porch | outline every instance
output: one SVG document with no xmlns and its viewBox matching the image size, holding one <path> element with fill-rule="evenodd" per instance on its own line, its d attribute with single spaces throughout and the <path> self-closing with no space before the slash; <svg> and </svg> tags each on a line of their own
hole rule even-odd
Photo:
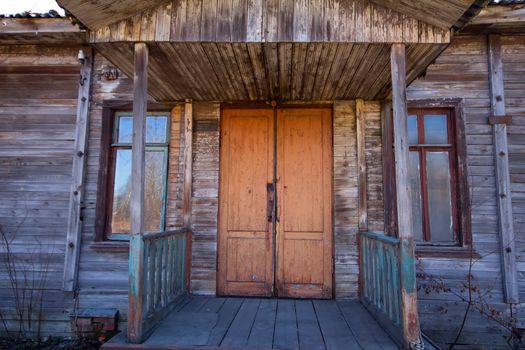
<svg viewBox="0 0 525 350">
<path fill-rule="evenodd" d="M 152 348 L 181 349 L 198 348 L 292 349 L 399 349 L 396 344 L 358 300 L 337 301 L 331 300 L 311 300 L 244 298 L 221 298 L 192 296 L 180 300 L 174 311 L 158 324 L 150 336 L 140 345 L 127 343 L 123 332 L 104 345 L 103 349 Z"/>
</svg>

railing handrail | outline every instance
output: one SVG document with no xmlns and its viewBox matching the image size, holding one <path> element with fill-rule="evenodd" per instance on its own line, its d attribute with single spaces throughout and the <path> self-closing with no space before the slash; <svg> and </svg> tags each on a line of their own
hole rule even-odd
<svg viewBox="0 0 525 350">
<path fill-rule="evenodd" d="M 179 234 L 184 234 L 189 232 L 189 228 L 179 228 L 181 229 L 172 230 L 157 232 L 152 232 L 144 233 L 142 236 L 143 240 L 147 240 L 160 238 Z"/>
<path fill-rule="evenodd" d="M 383 233 L 377 232 L 362 232 L 361 235 L 368 238 L 384 242 L 384 243 L 392 245 L 398 245 L 400 244 L 400 240 L 396 237 L 388 236 Z"/>
</svg>

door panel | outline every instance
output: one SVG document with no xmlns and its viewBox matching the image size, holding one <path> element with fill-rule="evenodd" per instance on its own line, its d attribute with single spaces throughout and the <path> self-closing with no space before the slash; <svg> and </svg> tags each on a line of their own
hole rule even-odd
<svg viewBox="0 0 525 350">
<path fill-rule="evenodd" d="M 220 202 L 219 227 L 218 292 L 223 295 L 242 295 L 271 296 L 273 283 L 272 246 L 272 224 L 267 219 L 267 183 L 273 182 L 273 112 L 269 110 L 228 109 L 223 111 L 221 127 Z"/>
<path fill-rule="evenodd" d="M 279 111 L 277 134 L 277 197 L 278 201 L 277 250 L 278 263 L 277 276 L 277 285 L 279 296 L 292 297 L 308 297 L 329 298 L 332 294 L 332 154 L 331 111 L 327 109 L 289 109 Z"/>
<path fill-rule="evenodd" d="M 291 109 L 279 110 L 277 114 L 277 155 L 274 160 L 274 111 L 265 109 L 228 109 L 223 111 L 221 122 L 221 137 L 218 293 L 222 295 L 244 295 L 271 296 L 274 284 L 279 297 L 332 298 L 332 134 L 330 109 Z M 277 216 L 276 229 L 277 245 L 273 244 L 273 225 L 269 205 L 272 196 L 267 185 L 274 181 L 274 161 L 276 165 L 276 186 Z M 276 257 L 276 277 L 273 276 L 273 260 L 274 252 Z"/>
</svg>

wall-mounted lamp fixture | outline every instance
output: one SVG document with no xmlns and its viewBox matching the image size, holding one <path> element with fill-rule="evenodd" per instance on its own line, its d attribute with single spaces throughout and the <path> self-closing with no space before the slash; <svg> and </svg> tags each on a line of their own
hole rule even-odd
<svg viewBox="0 0 525 350">
<path fill-rule="evenodd" d="M 86 58 L 84 51 L 81 48 L 78 53 L 78 59 L 80 63 L 84 63 L 84 62 Z"/>
</svg>

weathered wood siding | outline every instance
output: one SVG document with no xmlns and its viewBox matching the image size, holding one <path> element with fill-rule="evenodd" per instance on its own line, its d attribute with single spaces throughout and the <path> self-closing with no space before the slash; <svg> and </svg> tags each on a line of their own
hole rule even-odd
<svg viewBox="0 0 525 350">
<path fill-rule="evenodd" d="M 220 107 L 219 103 L 195 103 L 194 109 L 193 158 L 192 220 L 193 236 L 190 292 L 198 294 L 215 294 L 216 286 L 217 258 L 218 201 L 219 183 L 219 129 Z"/>
<path fill-rule="evenodd" d="M 37 280 L 41 272 L 48 271 L 43 294 L 42 333 L 60 335 L 69 332 L 69 323 L 68 311 L 73 308 L 73 299 L 62 292 L 62 279 L 66 238 L 67 218 L 73 156 L 77 97 L 80 65 L 77 60 L 78 47 L 13 46 L 0 46 L 0 230 L 12 239 L 11 248 L 18 267 L 18 283 L 22 284 L 22 266 L 36 273 Z M 14 299 L 7 272 L 5 245 L 3 240 L 0 245 L 0 312 L 13 328 Z"/>
<path fill-rule="evenodd" d="M 358 183 L 356 125 L 355 102 L 341 101 L 334 105 L 333 125 L 334 165 L 334 247 L 335 255 L 334 259 L 335 293 L 342 297 L 357 297 L 358 290 L 357 285 L 359 271 L 357 241 L 358 224 L 359 219 L 358 212 Z"/>
<path fill-rule="evenodd" d="M 334 104 L 333 126 L 334 168 L 334 247 L 335 254 L 334 259 L 335 293 L 336 298 L 358 298 L 359 262 L 359 255 L 357 243 L 357 233 L 359 229 L 358 198 L 358 182 L 356 113 L 354 101 L 339 101 Z M 384 226 L 382 188 L 382 175 L 380 102 L 366 101 L 364 106 L 365 120 L 365 159 L 367 168 L 366 189 L 367 197 L 368 229 L 382 231 Z"/>
<path fill-rule="evenodd" d="M 474 249 L 480 256 L 473 266 L 474 283 L 480 286 L 483 292 L 487 294 L 486 301 L 503 312 L 503 317 L 508 317 L 509 307 L 503 303 L 501 271 L 498 234 L 495 180 L 494 153 L 492 127 L 488 122 L 490 111 L 487 48 L 487 36 L 461 36 L 455 38 L 451 46 L 428 68 L 426 76 L 412 83 L 407 92 L 408 98 L 414 100 L 420 99 L 463 98 L 466 126 L 468 175 L 472 207 L 472 237 Z M 425 292 L 425 281 L 420 280 L 419 303 L 422 329 L 440 342 L 451 342 L 455 337 L 463 316 L 466 304 L 450 292 Z M 505 38 L 504 59 L 507 64 L 505 71 L 506 84 L 509 88 L 509 102 L 510 114 L 523 113 L 523 84 L 525 80 L 519 60 L 523 60 L 523 39 Z M 420 257 L 419 268 L 427 274 L 443 278 L 445 285 L 457 293 L 467 295 L 463 288 L 468 272 L 470 261 L 467 254 L 464 258 L 438 257 Z M 489 322 L 476 310 L 470 314 L 460 341 L 487 346 L 491 348 L 505 342 L 500 327 L 494 322 Z M 516 120 L 518 124 L 510 127 L 512 156 L 511 165 L 513 180 L 513 190 L 514 210 L 518 217 L 523 218 L 523 204 L 520 180 L 520 172 L 523 168 L 521 156 L 523 152 L 523 131 L 519 124 L 521 120 L 519 116 Z M 518 255 L 522 287 L 523 285 L 523 238 L 524 232 L 516 221 L 515 231 L 518 238 Z"/>
</svg>

